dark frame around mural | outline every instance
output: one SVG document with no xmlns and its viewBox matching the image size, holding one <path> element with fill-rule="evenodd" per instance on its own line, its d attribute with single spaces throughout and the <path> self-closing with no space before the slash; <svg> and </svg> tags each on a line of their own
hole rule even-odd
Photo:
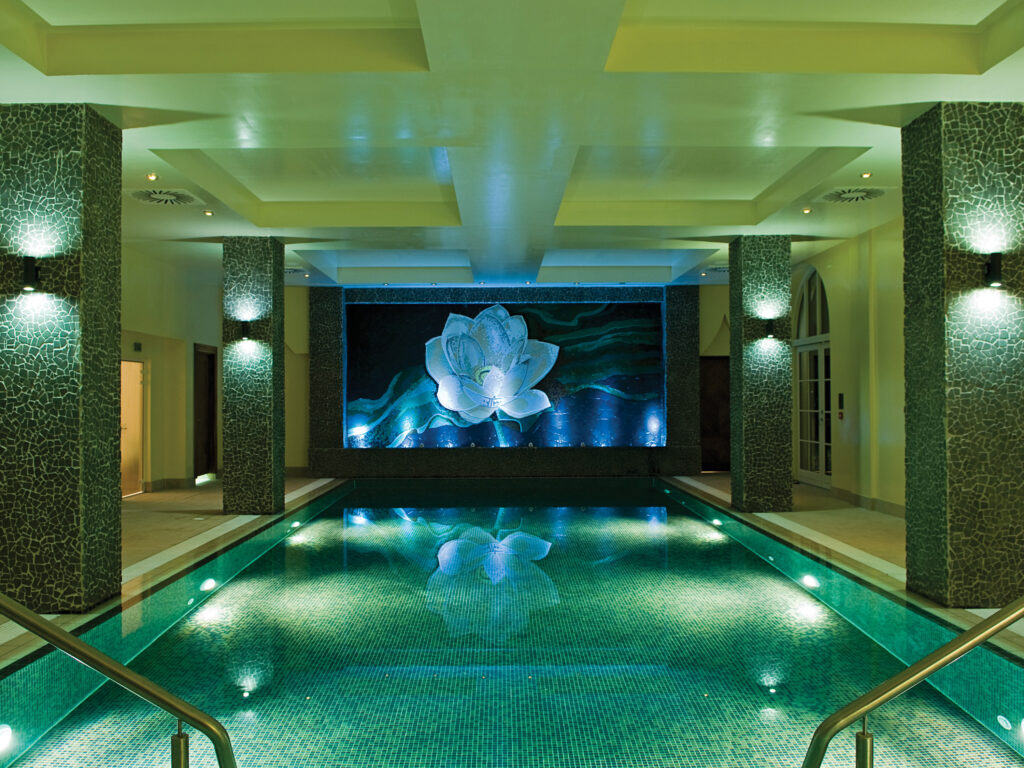
<svg viewBox="0 0 1024 768">
<path fill-rule="evenodd" d="M 699 351 L 698 290 L 696 286 L 639 287 L 601 286 L 597 287 L 413 288 L 313 288 L 310 295 L 310 467 L 313 474 L 352 477 L 409 477 L 590 476 L 603 475 L 642 476 L 699 473 Z M 392 305 L 431 304 L 442 305 L 543 304 L 654 303 L 660 307 L 664 349 L 664 445 L 607 447 L 531 447 L 527 445 L 490 450 L 482 447 L 408 448 L 344 448 L 340 429 L 324 429 L 322 424 L 339 423 L 344 418 L 346 365 L 344 353 L 346 307 L 361 304 Z"/>
</svg>

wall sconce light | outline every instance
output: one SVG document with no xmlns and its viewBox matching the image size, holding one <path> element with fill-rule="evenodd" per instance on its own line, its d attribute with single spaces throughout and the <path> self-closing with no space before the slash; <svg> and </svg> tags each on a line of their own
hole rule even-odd
<svg viewBox="0 0 1024 768">
<path fill-rule="evenodd" d="M 994 288 L 999 288 L 1003 286 L 1001 270 L 1002 259 L 1003 253 L 995 253 L 990 254 L 985 268 L 985 282 L 987 286 Z"/>
<path fill-rule="evenodd" d="M 240 321 L 240 332 L 242 340 L 249 340 L 251 333 L 251 321 Z"/>
<path fill-rule="evenodd" d="M 766 320 L 765 326 L 765 330 L 766 338 L 773 339 L 775 338 L 775 318 L 770 318 Z"/>
<path fill-rule="evenodd" d="M 27 256 L 23 258 L 23 271 L 22 290 L 26 292 L 33 292 L 38 289 L 39 273 L 39 268 L 36 263 L 36 258 L 31 256 Z"/>
</svg>

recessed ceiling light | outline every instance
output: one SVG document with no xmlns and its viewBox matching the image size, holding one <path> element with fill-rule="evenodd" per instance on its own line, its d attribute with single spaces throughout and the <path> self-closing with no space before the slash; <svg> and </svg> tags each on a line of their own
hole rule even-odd
<svg viewBox="0 0 1024 768">
<path fill-rule="evenodd" d="M 209 209 L 207 209 L 203 211 L 204 215 L 209 217 L 214 215 L 213 211 Z"/>
<path fill-rule="evenodd" d="M 146 174 L 146 178 L 150 181 L 155 181 L 159 178 L 157 173 L 151 171 Z"/>
<path fill-rule="evenodd" d="M 384 286 L 388 286 L 391 285 L 387 282 L 384 282 L 383 284 Z"/>
<path fill-rule="evenodd" d="M 308 278 L 310 277 L 309 273 L 305 273 L 304 276 L 304 278 Z"/>
<path fill-rule="evenodd" d="M 485 283 L 485 281 L 479 281 L 479 285 L 484 285 Z"/>
<path fill-rule="evenodd" d="M 526 283 L 526 285 L 531 285 L 531 281 L 527 280 Z"/>
<path fill-rule="evenodd" d="M 806 215 L 806 214 L 810 214 L 812 212 L 812 208 L 806 207 L 802 209 L 802 213 Z"/>
<path fill-rule="evenodd" d="M 871 172 L 867 171 L 862 173 L 861 174 L 861 178 L 862 178 L 866 179 L 871 178 L 872 174 Z"/>
<path fill-rule="evenodd" d="M 706 277 L 707 275 L 707 273 L 705 272 L 701 272 L 700 275 L 702 277 Z"/>
</svg>

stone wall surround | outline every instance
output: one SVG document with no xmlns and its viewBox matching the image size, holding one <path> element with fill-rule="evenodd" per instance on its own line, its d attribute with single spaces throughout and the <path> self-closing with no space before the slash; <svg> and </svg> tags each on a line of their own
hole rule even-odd
<svg viewBox="0 0 1024 768">
<path fill-rule="evenodd" d="M 120 591 L 121 573 L 120 480 L 120 291 L 121 131 L 84 104 L 0 105 L 0 435 L 0 562 L 0 591 L 40 612 L 82 612 Z M 36 256 L 40 283 L 35 293 L 22 292 L 22 256 Z"/>
<path fill-rule="evenodd" d="M 273 514 L 284 509 L 284 246 L 279 240 L 267 237 L 229 237 L 224 239 L 223 404 L 223 509 L 226 514 Z M 250 322 L 249 340 L 242 340 L 243 321 Z"/>
<path fill-rule="evenodd" d="M 790 319 L 791 297 L 790 238 L 786 236 L 740 236 L 731 243 L 729 253 L 731 334 L 730 339 L 730 436 L 732 505 L 738 509 L 753 513 L 786 511 L 792 509 L 792 361 Z M 774 339 L 766 339 L 768 318 L 774 321 Z"/>
<path fill-rule="evenodd" d="M 903 156 L 906 419 L 906 503 L 908 587 L 950 607 L 999 607 L 1024 593 L 1024 433 L 1024 303 L 1021 298 L 1024 239 L 1024 104 L 939 104 L 903 129 Z M 983 279 L 988 253 L 1003 252 L 1003 290 L 985 289 Z"/>
<path fill-rule="evenodd" d="M 699 323 L 698 288 L 690 286 L 648 287 L 557 287 L 535 286 L 531 287 L 332 288 L 314 289 L 310 295 L 310 473 L 319 476 L 364 477 L 499 477 L 642 476 L 699 473 Z M 344 362 L 342 325 L 345 303 L 478 303 L 605 302 L 660 302 L 665 309 L 667 446 L 660 448 L 619 448 L 391 449 L 344 449 L 340 417 L 335 415 L 344 402 Z"/>
<path fill-rule="evenodd" d="M 311 474 L 315 476 L 328 476 L 319 470 L 324 465 L 325 451 L 328 456 L 331 450 L 343 445 L 344 401 L 344 385 L 343 322 L 344 317 L 343 290 L 338 288 L 314 287 L 309 290 L 309 401 L 317 406 L 309 408 L 309 461 Z"/>
</svg>

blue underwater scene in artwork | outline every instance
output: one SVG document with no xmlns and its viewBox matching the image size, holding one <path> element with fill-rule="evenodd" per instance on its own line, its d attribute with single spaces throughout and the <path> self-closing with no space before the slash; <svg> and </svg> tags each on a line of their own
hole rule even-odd
<svg viewBox="0 0 1024 768">
<path fill-rule="evenodd" d="M 345 448 L 473 447 L 665 446 L 665 370 L 661 303 L 522 304 L 350 304 L 345 311 L 346 377 Z"/>
</svg>

